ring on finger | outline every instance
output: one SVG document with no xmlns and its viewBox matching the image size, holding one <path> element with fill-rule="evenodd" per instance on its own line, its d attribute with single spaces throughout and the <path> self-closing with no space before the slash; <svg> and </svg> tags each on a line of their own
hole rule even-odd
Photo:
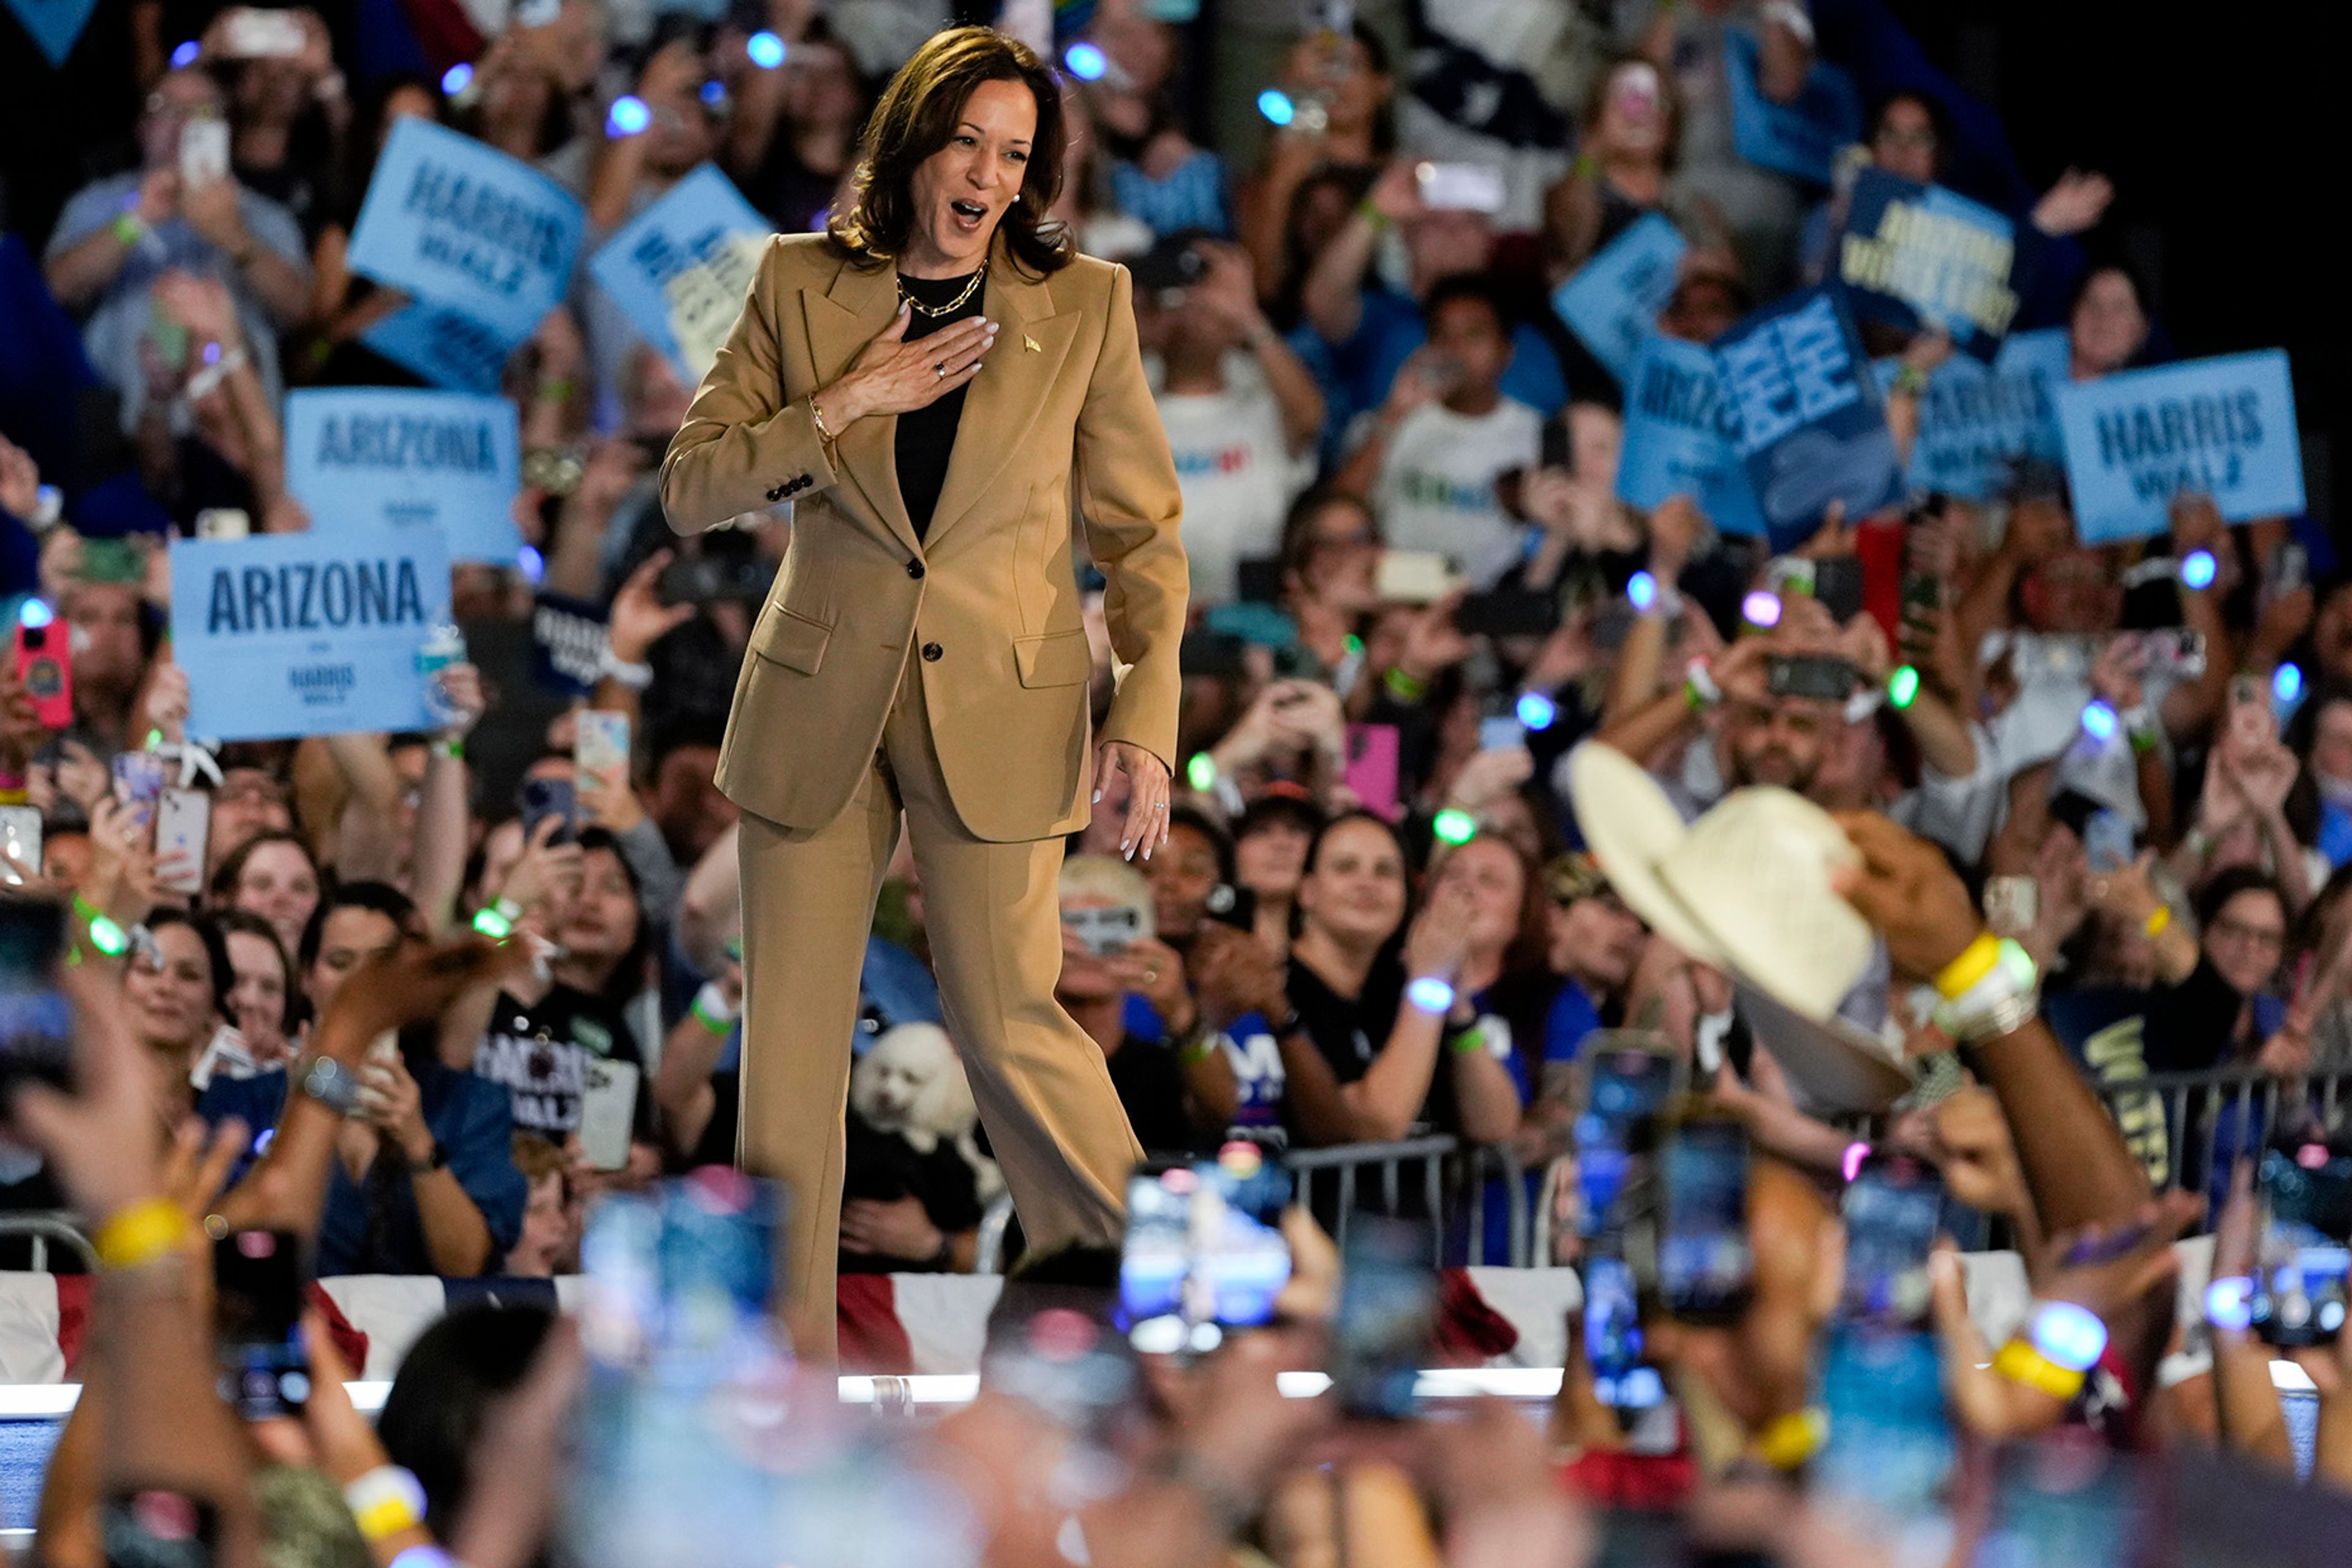
<svg viewBox="0 0 2352 1568">
<path fill-rule="evenodd" d="M 935 374 L 937 379 L 943 379 L 946 373 L 946 361 L 935 363 Z"/>
</svg>

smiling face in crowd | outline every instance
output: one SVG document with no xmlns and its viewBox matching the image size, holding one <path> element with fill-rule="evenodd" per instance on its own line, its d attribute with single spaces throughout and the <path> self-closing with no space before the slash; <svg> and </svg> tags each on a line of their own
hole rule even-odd
<svg viewBox="0 0 2352 1568">
<path fill-rule="evenodd" d="M 1018 81 L 991 80 L 978 83 L 965 100 L 946 144 L 918 165 L 913 177 L 913 232 L 909 239 L 908 258 L 937 269 L 939 276 L 958 276 L 982 266 L 997 225 L 1022 191 L 1037 128 L 1037 106 L 1029 88 Z"/>
<path fill-rule="evenodd" d="M 1377 824 L 1359 818 L 1343 820 L 1324 832 L 1299 887 L 1297 902 L 1309 930 L 1318 931 L 1342 948 L 1367 952 L 1389 940 L 1403 924 L 1408 897 L 1405 865 L 1393 835 Z"/>
<path fill-rule="evenodd" d="M 257 847 L 241 867 L 232 906 L 268 920 L 289 952 L 299 949 L 301 934 L 319 901 L 321 891 L 316 869 L 308 856 L 292 843 L 272 842 Z"/>
<path fill-rule="evenodd" d="M 288 1053 L 284 1022 L 289 980 L 286 957 L 273 942 L 247 931 L 228 931 L 224 936 L 235 981 L 229 999 L 233 1017 L 256 1061 L 266 1065 L 281 1059 Z"/>
<path fill-rule="evenodd" d="M 2262 990 L 2276 972 L 2284 952 L 2288 926 L 2287 913 L 2275 893 L 2265 889 L 2247 889 L 2230 898 L 2217 911 L 2203 934 L 2203 952 L 2217 972 L 2242 997 Z"/>
<path fill-rule="evenodd" d="M 207 947 L 195 930 L 184 922 L 163 924 L 152 933 L 152 948 L 141 948 L 123 973 L 122 992 L 132 1029 L 149 1048 L 193 1063 L 193 1055 L 210 1037 L 215 1023 L 213 975 Z"/>
<path fill-rule="evenodd" d="M 393 952 L 401 939 L 401 932 L 393 919 L 376 910 L 349 906 L 335 909 L 326 918 L 317 955 L 305 977 L 306 990 L 314 1016 L 323 1016 L 346 978 L 369 959 Z"/>
</svg>

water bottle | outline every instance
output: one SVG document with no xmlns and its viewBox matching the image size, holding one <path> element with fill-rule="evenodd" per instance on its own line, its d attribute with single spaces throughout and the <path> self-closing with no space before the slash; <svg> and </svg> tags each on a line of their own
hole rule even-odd
<svg viewBox="0 0 2352 1568">
<path fill-rule="evenodd" d="M 456 625 L 444 620 L 431 626 L 416 655 L 416 668 L 425 678 L 425 700 L 436 722 L 446 725 L 455 722 L 460 715 L 448 700 L 442 683 L 435 678 L 442 668 L 466 661 L 467 650 L 463 634 Z"/>
</svg>

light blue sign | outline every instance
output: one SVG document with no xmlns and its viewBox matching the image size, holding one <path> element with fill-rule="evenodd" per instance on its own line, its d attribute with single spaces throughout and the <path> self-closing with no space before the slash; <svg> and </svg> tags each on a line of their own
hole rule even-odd
<svg viewBox="0 0 2352 1568">
<path fill-rule="evenodd" d="M 2068 381 L 2072 353 L 2065 329 L 2050 328 L 2007 338 L 1990 366 L 1956 353 L 1933 374 L 1920 401 L 1920 423 L 1908 469 L 1911 488 L 1976 500 L 1993 500 L 2007 489 L 2021 463 L 2037 460 L 2055 467 L 2063 460 L 2055 411 L 2056 391 Z M 1886 360 L 1880 364 L 1882 394 L 1899 363 Z"/>
<path fill-rule="evenodd" d="M 1677 269 L 1687 245 L 1671 220 L 1654 212 L 1640 217 L 1592 257 L 1555 291 L 1551 301 L 1555 312 L 1622 385 L 1629 383 L 1645 341 L 1655 330 L 1657 317 L 1672 298 Z"/>
<path fill-rule="evenodd" d="M 452 561 L 513 564 L 521 542 L 511 511 L 520 484 L 518 414 L 511 401 L 499 397 L 412 389 L 352 388 L 296 391 L 286 401 L 287 488 L 310 510 L 315 531 L 336 533 L 391 525 L 436 524 Z"/>
<path fill-rule="evenodd" d="M 1789 103 L 1778 103 L 1765 97 L 1759 81 L 1760 46 L 1752 33 L 1728 27 L 1721 34 L 1736 153 L 1748 163 L 1823 185 L 1831 184 L 1834 157 L 1840 149 L 1859 140 L 1864 128 L 1861 97 L 1853 79 L 1843 69 L 1815 59 L 1798 96 Z"/>
<path fill-rule="evenodd" d="M 1637 510 L 1651 510 L 1676 493 L 1692 497 L 1720 532 L 1747 535 L 1763 534 L 1764 523 L 1730 433 L 1729 414 L 1721 397 L 1713 354 L 1704 347 L 1654 333 L 1647 341 L 1626 384 L 1616 495 Z"/>
<path fill-rule="evenodd" d="M 256 536 L 234 541 L 173 540 L 171 544 L 173 656 L 188 672 L 192 699 L 188 731 L 211 740 L 278 739 L 333 732 L 421 731 L 432 723 L 417 656 L 431 628 L 449 615 L 450 576 L 444 542 L 431 526 Z"/>
<path fill-rule="evenodd" d="M 1746 317 L 1711 344 L 1739 451 L 1777 553 L 1792 549 L 1819 530 L 1831 501 L 1842 503 L 1846 522 L 1855 523 L 1902 494 L 1903 476 L 1874 383 L 1853 327 L 1829 289 L 1816 288 L 1790 295 Z"/>
<path fill-rule="evenodd" d="M 2168 503 L 2180 491 L 2199 491 L 2211 497 L 2225 520 L 2235 522 L 2302 511 L 2305 500 L 2288 356 L 2273 349 L 2115 374 L 2060 388 L 2056 403 L 2078 531 L 2086 542 L 2149 536 L 2168 531 Z"/>
<path fill-rule="evenodd" d="M 503 365 L 513 345 L 458 309 L 415 302 L 382 320 L 362 335 L 361 342 L 374 352 L 418 374 L 437 387 L 486 395 L 499 391 Z"/>
<path fill-rule="evenodd" d="M 706 164 L 688 175 L 619 230 L 591 258 L 590 271 L 595 281 L 652 344 L 669 356 L 688 385 L 698 385 L 743 308 L 757 263 L 773 227 L 716 167 Z"/>
<path fill-rule="evenodd" d="M 585 218 L 580 205 L 564 188 L 530 166 L 463 134 L 413 116 L 399 120 L 377 164 L 349 250 L 351 268 L 429 304 L 462 312 L 509 348 L 523 341 L 568 289 Z"/>
<path fill-rule="evenodd" d="M 96 0 L 7 0 L 8 7 L 47 59 L 52 68 L 61 67 L 71 54 L 96 6 Z"/>
</svg>

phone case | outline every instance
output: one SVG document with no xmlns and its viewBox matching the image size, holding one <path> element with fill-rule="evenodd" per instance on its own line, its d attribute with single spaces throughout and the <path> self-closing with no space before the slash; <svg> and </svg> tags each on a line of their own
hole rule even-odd
<svg viewBox="0 0 2352 1568">
<path fill-rule="evenodd" d="M 118 801 L 131 808 L 131 819 L 142 830 L 153 821 L 157 804 L 165 787 L 166 765 L 159 754 L 147 752 L 125 752 L 117 754 L 112 763 L 113 789 Z"/>
<path fill-rule="evenodd" d="M 6 859 L 0 859 L 0 882 L 21 886 L 25 879 L 15 868 L 22 867 L 25 872 L 37 875 L 41 867 L 44 840 L 44 820 L 38 809 L 26 805 L 0 806 L 0 850 L 5 850 Z"/>
<path fill-rule="evenodd" d="M 578 1130 L 583 1151 L 592 1167 L 601 1170 L 619 1170 L 627 1164 L 633 1132 L 640 1068 L 631 1062 L 596 1059 L 587 1063 Z"/>
<path fill-rule="evenodd" d="M 574 758 L 580 771 L 604 774 L 618 769 L 622 777 L 625 779 L 631 742 L 630 725 L 627 715 L 592 709 L 581 710 L 575 718 Z"/>
<path fill-rule="evenodd" d="M 229 164 L 229 127 L 225 120 L 199 120 L 187 121 L 182 128 L 178 151 L 183 184 L 193 186 L 205 184 L 226 176 Z"/>
<path fill-rule="evenodd" d="M 44 626 L 30 629 L 20 623 L 15 632 L 16 665 L 19 683 L 32 699 L 37 721 L 47 730 L 62 730 L 72 726 L 73 711 L 69 637 L 62 622 L 53 620 Z"/>
<path fill-rule="evenodd" d="M 157 886 L 167 890 L 192 895 L 203 890 L 211 807 L 209 795 L 201 791 L 167 788 L 161 793 L 156 808 Z M 163 863 L 177 854 L 184 862 L 167 870 Z"/>
<path fill-rule="evenodd" d="M 1347 763 L 1342 780 L 1366 808 L 1393 822 L 1399 815 L 1400 738 L 1395 726 L 1381 724 L 1349 724 L 1347 738 Z"/>
<path fill-rule="evenodd" d="M 1444 597 L 1456 584 L 1445 557 L 1434 552 L 1388 550 L 1381 554 L 1376 574 L 1376 595 L 1383 601 L 1411 604 L 1429 604 Z"/>
</svg>

